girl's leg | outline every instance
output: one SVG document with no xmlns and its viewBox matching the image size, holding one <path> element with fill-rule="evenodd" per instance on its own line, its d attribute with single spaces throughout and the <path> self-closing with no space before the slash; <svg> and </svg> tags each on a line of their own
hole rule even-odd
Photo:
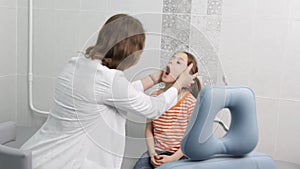
<svg viewBox="0 0 300 169">
<path fill-rule="evenodd" d="M 148 155 L 148 151 L 142 154 L 142 155 L 138 160 L 135 165 L 133 169 L 154 169 L 154 168 L 151 163 L 149 153 Z"/>
</svg>

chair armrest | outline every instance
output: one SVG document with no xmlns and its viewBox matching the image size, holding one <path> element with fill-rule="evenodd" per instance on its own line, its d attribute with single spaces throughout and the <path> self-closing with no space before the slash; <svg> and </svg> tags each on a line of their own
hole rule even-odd
<svg viewBox="0 0 300 169">
<path fill-rule="evenodd" d="M 0 144 L 5 144 L 9 142 L 17 140 L 16 139 L 16 126 L 15 122 L 9 121 L 8 122 L 4 122 L 0 123 Z"/>
<path fill-rule="evenodd" d="M 32 169 L 32 155 L 31 151 L 20 150 L 2 145 L 0 145 L 0 162 L 1 166 L 5 166 L 5 168 L 10 169 Z"/>
</svg>

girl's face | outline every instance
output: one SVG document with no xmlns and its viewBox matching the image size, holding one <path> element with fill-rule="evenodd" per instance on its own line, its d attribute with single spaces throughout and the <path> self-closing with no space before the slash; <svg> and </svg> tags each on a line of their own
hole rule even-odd
<svg viewBox="0 0 300 169">
<path fill-rule="evenodd" d="M 175 81 L 179 76 L 187 67 L 188 60 L 188 56 L 184 53 L 181 52 L 174 54 L 169 61 L 166 66 L 164 70 L 163 76 L 162 77 L 162 81 L 166 83 L 171 83 Z"/>
</svg>

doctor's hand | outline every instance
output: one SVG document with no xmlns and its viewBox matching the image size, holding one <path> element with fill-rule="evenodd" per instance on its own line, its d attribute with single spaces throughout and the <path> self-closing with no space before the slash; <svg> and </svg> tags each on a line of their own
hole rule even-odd
<svg viewBox="0 0 300 169">
<path fill-rule="evenodd" d="M 190 85 L 194 83 L 194 78 L 196 78 L 198 74 L 198 72 L 192 75 L 190 73 L 191 68 L 192 70 L 193 64 L 190 64 L 180 75 L 178 79 L 176 81 L 173 86 L 177 88 L 179 90 L 183 88 L 187 88 L 191 86 Z"/>
<path fill-rule="evenodd" d="M 162 82 L 162 79 L 163 71 L 161 70 L 158 71 L 153 73 L 149 75 L 149 76 L 155 85 L 156 84 Z"/>
</svg>

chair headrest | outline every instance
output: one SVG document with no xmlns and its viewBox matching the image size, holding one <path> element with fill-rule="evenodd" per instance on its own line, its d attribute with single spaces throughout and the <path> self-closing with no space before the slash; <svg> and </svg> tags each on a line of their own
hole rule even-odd
<svg viewBox="0 0 300 169">
<path fill-rule="evenodd" d="M 245 155 L 253 150 L 257 144 L 258 140 L 258 130 L 256 116 L 256 109 L 255 96 L 252 90 L 246 87 L 231 86 L 221 87 L 214 87 L 212 86 L 203 88 L 199 94 L 197 99 L 197 103 L 195 107 L 183 139 L 181 144 L 181 148 L 185 155 L 186 155 L 193 160 L 202 160 L 207 159 L 215 155 L 223 154 L 237 156 Z M 218 112 L 224 108 L 229 108 L 231 115 L 231 122 L 229 130 L 222 138 L 215 138 L 213 134 L 213 122 Z"/>
</svg>

